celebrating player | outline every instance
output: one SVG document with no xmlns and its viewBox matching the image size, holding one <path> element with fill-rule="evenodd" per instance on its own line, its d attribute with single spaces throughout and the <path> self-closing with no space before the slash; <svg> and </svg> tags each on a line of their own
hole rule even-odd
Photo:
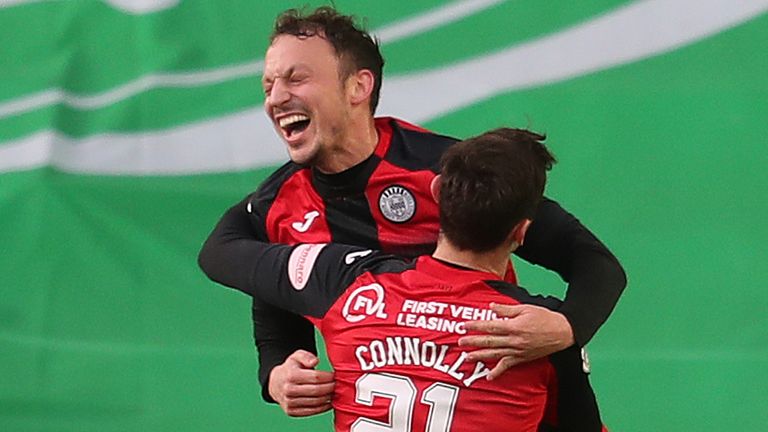
<svg viewBox="0 0 768 432">
<path fill-rule="evenodd" d="M 383 60 L 374 38 L 356 26 L 353 19 L 325 6 L 306 15 L 292 9 L 278 17 L 266 56 L 263 79 L 266 111 L 287 147 L 291 161 L 279 169 L 254 192 L 226 212 L 205 243 L 199 257 L 200 266 L 211 279 L 253 296 L 255 285 L 235 276 L 254 261 L 266 242 L 287 244 L 337 242 L 411 256 L 432 252 L 438 235 L 438 209 L 430 194 L 430 185 L 438 170 L 439 157 L 457 141 L 393 118 L 374 118 L 382 80 Z M 555 311 L 532 304 L 520 305 L 501 330 L 515 338 L 500 338 L 494 334 L 483 340 L 478 355 L 506 358 L 500 365 L 507 367 L 588 342 L 612 311 L 627 281 L 620 265 L 608 249 L 575 218 L 550 199 L 541 200 L 524 246 L 514 251 L 517 256 L 558 273 L 569 284 L 563 305 Z M 276 400 L 287 414 L 295 416 L 311 415 L 330 409 L 329 398 L 333 390 L 333 374 L 312 369 L 317 362 L 313 328 L 307 320 L 264 303 L 258 297 L 253 300 L 254 335 L 258 347 L 262 393 L 266 400 Z M 512 269 L 505 274 L 509 282 L 516 281 Z"/>
<path fill-rule="evenodd" d="M 321 330 L 336 377 L 336 390 L 333 402 L 336 431 L 388 430 L 393 431 L 505 430 L 520 431 L 563 430 L 589 432 L 601 430 L 600 417 L 578 348 L 574 346 L 551 356 L 512 367 L 492 381 L 487 379 L 494 364 L 471 360 L 458 345 L 458 336 L 466 334 L 466 320 L 497 318 L 489 308 L 490 303 L 525 303 L 556 309 L 561 305 L 556 299 L 530 295 L 526 290 L 506 281 L 510 253 L 522 243 L 545 186 L 546 172 L 555 161 L 535 133 L 516 129 L 498 129 L 452 146 L 443 156 L 442 174 L 433 180 L 431 190 L 439 205 L 442 230 L 434 253 L 409 260 L 358 247 L 333 244 L 301 244 L 297 246 L 261 244 L 234 277 L 268 303 L 307 317 Z"/>
</svg>

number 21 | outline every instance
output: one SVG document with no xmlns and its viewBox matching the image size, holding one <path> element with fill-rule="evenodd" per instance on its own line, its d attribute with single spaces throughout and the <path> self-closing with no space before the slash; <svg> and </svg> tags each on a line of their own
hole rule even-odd
<svg viewBox="0 0 768 432">
<path fill-rule="evenodd" d="M 351 432 L 409 432 L 415 406 L 417 390 L 411 379 L 405 376 L 383 373 L 369 373 L 360 377 L 356 382 L 356 402 L 371 407 L 375 396 L 391 399 L 388 421 L 386 423 L 362 417 L 358 418 L 351 427 Z M 430 407 L 425 432 L 446 432 L 450 430 L 454 412 L 454 408 L 458 397 L 459 387 L 437 382 L 424 390 L 420 402 Z"/>
</svg>

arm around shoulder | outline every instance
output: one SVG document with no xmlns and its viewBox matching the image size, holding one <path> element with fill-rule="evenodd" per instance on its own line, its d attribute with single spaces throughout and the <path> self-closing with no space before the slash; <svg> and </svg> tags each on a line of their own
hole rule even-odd
<svg viewBox="0 0 768 432">
<path fill-rule="evenodd" d="M 568 284 L 565 300 L 560 310 L 572 326 L 575 342 L 582 347 L 592 338 L 614 309 L 626 285 L 626 275 L 619 261 L 607 247 L 574 216 L 566 211 L 555 201 L 545 198 L 539 206 L 535 219 L 526 236 L 524 245 L 514 253 L 533 264 L 540 265 L 559 274 Z"/>
<path fill-rule="evenodd" d="M 248 197 L 226 211 L 206 240 L 201 249 L 198 256 L 198 265 L 209 279 L 252 296 L 253 292 L 250 282 L 250 276 L 252 272 L 253 258 L 265 244 L 266 239 L 263 233 L 259 233 L 254 227 L 252 220 L 252 214 L 247 211 Z"/>
</svg>

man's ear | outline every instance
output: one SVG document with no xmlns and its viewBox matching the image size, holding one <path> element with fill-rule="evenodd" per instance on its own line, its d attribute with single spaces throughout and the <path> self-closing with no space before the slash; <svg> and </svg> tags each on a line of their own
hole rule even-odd
<svg viewBox="0 0 768 432">
<path fill-rule="evenodd" d="M 350 97 L 350 101 L 354 106 L 362 103 L 368 103 L 373 91 L 375 78 L 372 72 L 367 69 L 361 69 L 350 75 L 347 81 L 347 86 Z"/>
<path fill-rule="evenodd" d="M 431 182 L 430 186 L 430 190 L 433 198 L 435 202 L 439 202 L 440 185 L 441 181 L 441 175 L 437 174 L 439 175 L 435 176 Z"/>
<path fill-rule="evenodd" d="M 529 219 L 523 219 L 514 226 L 511 234 L 513 239 L 519 246 L 523 246 L 524 238 L 530 225 L 532 221 Z"/>
</svg>

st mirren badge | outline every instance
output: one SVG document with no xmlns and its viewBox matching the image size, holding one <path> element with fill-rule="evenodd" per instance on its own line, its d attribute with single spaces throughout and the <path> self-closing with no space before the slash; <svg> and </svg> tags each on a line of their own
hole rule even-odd
<svg viewBox="0 0 768 432">
<path fill-rule="evenodd" d="M 416 207 L 416 203 L 414 197 L 410 191 L 404 187 L 399 185 L 392 185 L 383 190 L 379 197 L 379 208 L 385 218 L 390 221 L 396 223 L 402 223 L 411 219 L 415 213 Z"/>
</svg>

